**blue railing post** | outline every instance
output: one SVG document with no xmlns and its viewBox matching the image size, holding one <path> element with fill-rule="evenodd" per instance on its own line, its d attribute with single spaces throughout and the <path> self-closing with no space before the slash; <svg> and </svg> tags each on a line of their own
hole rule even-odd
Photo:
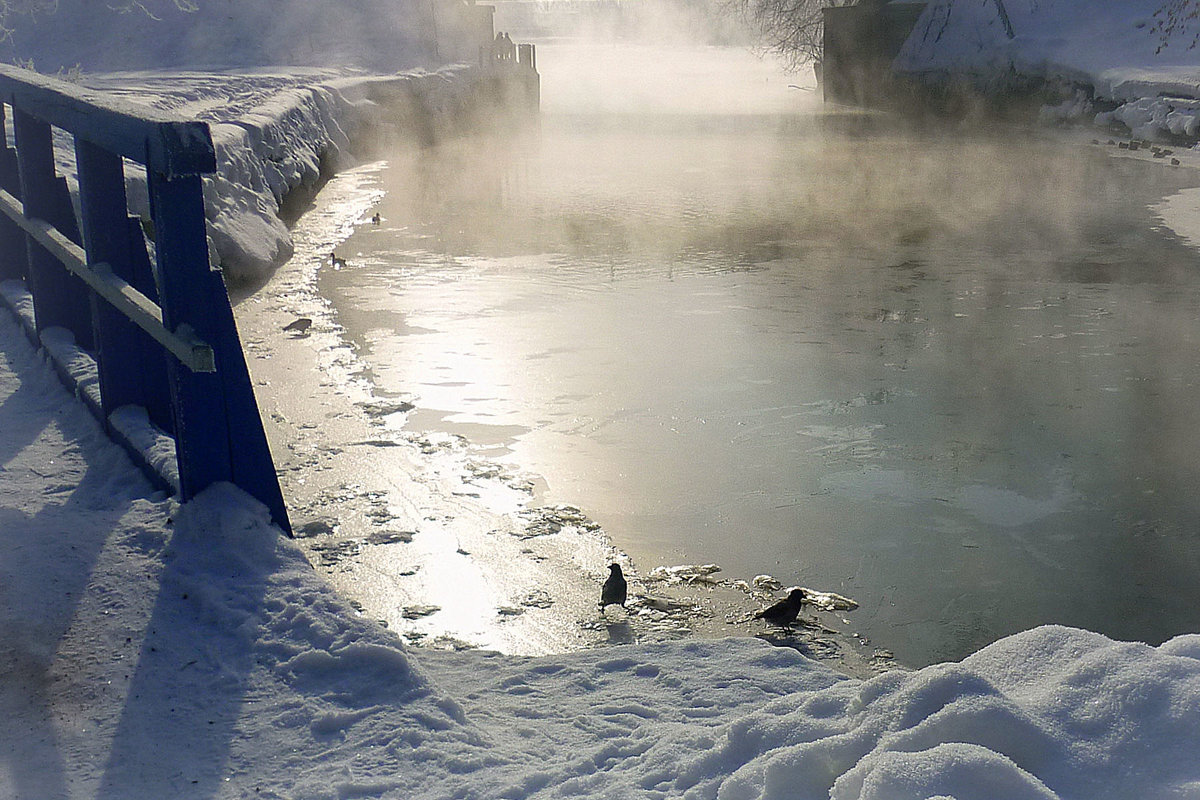
<svg viewBox="0 0 1200 800">
<path fill-rule="evenodd" d="M 78 137 L 75 144 L 83 242 L 90 263 L 107 263 L 111 271 L 156 303 L 158 297 L 139 222 L 128 217 L 123 158 Z M 145 407 L 151 420 L 168 432 L 173 431 L 166 374 L 166 356 L 147 335 L 114 308 L 93 296 L 92 312 L 95 326 L 96 358 L 104 418 L 125 404 Z"/>
<path fill-rule="evenodd" d="M 213 373 L 193 372 L 172 361 L 169 368 L 171 382 L 182 496 L 186 500 L 215 481 L 232 481 L 266 504 L 277 522 L 289 532 L 285 508 L 262 425 L 223 278 L 209 265 L 201 178 L 198 174 L 173 177 L 148 169 L 151 213 L 154 225 L 159 287 L 165 326 L 173 331 L 184 327 L 212 347 L 218 370 Z"/>
<path fill-rule="evenodd" d="M 25 236 L 18 226 L 6 216 L 0 215 L 0 280 L 22 279 L 26 277 L 27 266 Z M 13 149 L 7 146 L 7 136 L 4 106 L 0 105 L 0 188 L 8 192 L 15 197 L 20 198 L 20 181 L 16 153 Z"/>
<path fill-rule="evenodd" d="M 201 175 L 216 171 L 215 153 L 208 125 L 102 96 L 80 87 L 6 65 L 0 67 L 0 232 L 0 279 L 24 278 L 24 291 L 3 294 L 23 308 L 31 295 L 34 337 L 46 342 L 45 328 L 61 326 L 74 333 L 76 349 L 63 354 L 72 364 L 59 372 L 158 483 L 177 486 L 186 502 L 215 482 L 230 481 L 266 505 L 276 525 L 292 533 L 222 275 L 209 264 Z M 124 158 L 146 167 L 153 227 L 154 261 L 149 258 L 140 220 L 129 217 L 124 186 Z M 77 223 L 66 181 L 55 173 L 54 129 L 73 134 L 81 220 Z M 159 430 L 148 429 L 136 415 L 112 413 L 123 406 L 141 406 Z M 16 153 L 5 145 L 3 108 L 11 107 Z M 174 438 L 174 466 L 163 459 L 163 431 Z M 88 361 L 95 363 L 98 392 L 91 385 Z M 59 341 L 51 357 L 63 352 Z"/>
<path fill-rule="evenodd" d="M 54 226 L 71 240 L 79 244 L 79 234 L 65 181 L 56 174 L 50 125 L 18 109 L 14 109 L 14 127 L 22 198 L 26 219 L 42 219 Z M 79 346 L 89 351 L 92 347 L 92 326 L 89 294 L 85 286 L 71 276 L 59 261 L 31 238 L 27 238 L 28 279 L 33 296 L 36 324 L 39 333 L 48 327 L 61 326 L 73 332 Z"/>
</svg>

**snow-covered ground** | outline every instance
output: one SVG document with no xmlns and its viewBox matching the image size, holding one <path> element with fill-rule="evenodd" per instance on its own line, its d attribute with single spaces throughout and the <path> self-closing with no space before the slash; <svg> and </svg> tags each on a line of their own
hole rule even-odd
<svg viewBox="0 0 1200 800">
<path fill-rule="evenodd" d="M 411 651 L 389 630 L 361 616 L 316 574 L 297 546 L 269 524 L 265 509 L 232 487 L 218 484 L 184 507 L 154 491 L 31 347 L 7 312 L 0 314 L 0 561 L 0 798 L 51 798 L 647 797 L 782 798 L 1200 798 L 1200 635 L 1181 636 L 1158 647 L 1116 642 L 1086 631 L 1048 626 L 1001 640 L 963 661 L 862 679 L 847 678 L 789 649 L 746 638 L 612 647 L 532 658 L 490 653 Z M 210 119 L 240 120 L 252 152 L 283 154 L 302 176 L 343 125 L 336 110 L 316 121 L 287 109 L 315 109 L 329 97 L 307 86 L 338 78 L 278 70 L 285 84 L 232 112 L 221 108 L 267 84 L 242 74 L 246 94 L 218 82 L 210 95 L 184 87 L 182 104 L 208 102 Z M 260 162 L 263 177 L 214 182 L 219 204 L 266 203 L 276 177 Z M 1198 235 L 1196 200 L 1184 197 L 1161 211 L 1167 223 Z M 254 222 L 230 237 L 230 251 L 253 248 L 263 234 Z M 169 93 L 146 74 L 139 84 L 165 101 Z"/>
<path fill-rule="evenodd" d="M 1195 139 L 1200 126 L 1200 60 L 1187 33 L 1164 39 L 1156 27 L 1155 12 L 1168 4 L 1161 0 L 1002 0 L 932 0 L 925 9 L 893 65 L 898 71 L 934 79 L 966 78 L 984 86 L 1003 84 L 1016 75 L 1050 80 L 1065 87 L 1076 86 L 1080 93 L 1047 112 L 1050 117 L 1093 120 L 1100 126 L 1127 131 L 1137 138 L 1153 139 L 1171 134 Z M 1096 110 L 1091 99 L 1118 105 L 1115 110 Z"/>
</svg>

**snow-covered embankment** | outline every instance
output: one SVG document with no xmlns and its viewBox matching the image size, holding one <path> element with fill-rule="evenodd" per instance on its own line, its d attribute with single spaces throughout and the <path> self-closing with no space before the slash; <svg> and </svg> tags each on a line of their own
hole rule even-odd
<svg viewBox="0 0 1200 800">
<path fill-rule="evenodd" d="M 310 69 L 273 73 L 122 73 L 87 76 L 88 87 L 129 95 L 139 101 L 209 122 L 217 156 L 217 172 L 205 178 L 204 186 L 210 241 L 210 256 L 232 282 L 259 281 L 291 256 L 293 244 L 284 219 L 288 204 L 311 197 L 324 179 L 397 139 L 430 140 L 462 126 L 487 107 L 487 79 L 478 69 L 453 65 L 436 71 L 419 70 L 387 76 Z M 147 213 L 143 176 L 130 174 L 131 204 L 138 213 Z"/>
</svg>

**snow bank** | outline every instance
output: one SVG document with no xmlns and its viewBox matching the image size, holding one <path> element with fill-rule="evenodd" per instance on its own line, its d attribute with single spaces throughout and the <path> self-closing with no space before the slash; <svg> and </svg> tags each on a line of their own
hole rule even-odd
<svg viewBox="0 0 1200 800">
<path fill-rule="evenodd" d="M 255 73 L 139 72 L 86 76 L 88 87 L 137 99 L 145 104 L 209 122 L 217 157 L 217 173 L 205 178 L 204 189 L 211 257 L 233 281 L 258 281 L 293 254 L 292 239 L 281 214 L 293 192 L 306 200 L 331 173 L 356 161 L 356 153 L 379 148 L 398 137 L 429 137 L 449 133 L 467 115 L 471 103 L 477 99 L 480 76 L 470 67 L 450 66 L 432 72 L 421 70 L 390 76 L 347 74 L 345 70 L 262 71 Z M 130 171 L 130 205 L 135 214 L 149 215 L 144 172 Z"/>
<path fill-rule="evenodd" d="M 322 178 L 352 162 L 352 136 L 366 136 L 369 129 L 388 114 L 405 115 L 424 94 L 441 90 L 451 100 L 470 83 L 470 71 L 452 68 L 436 73 L 418 72 L 386 79 L 348 79 L 334 84 L 281 91 L 264 104 L 238 115 L 235 119 L 215 123 L 212 128 L 219 171 L 204 182 L 212 246 L 226 274 L 236 280 L 258 279 L 289 258 L 293 251 L 291 238 L 279 212 L 289 194 L 298 190 L 303 197 L 315 192 Z M 434 129 L 447 130 L 450 121 L 435 106 L 422 109 L 430 115 L 425 124 Z M 386 82 L 392 107 L 383 106 L 381 90 Z"/>
<path fill-rule="evenodd" d="M 1049 626 L 1002 640 L 957 664 L 935 665 L 911 674 L 891 673 L 867 682 L 847 681 L 788 707 L 778 702 L 731 726 L 726 739 L 710 758 L 733 752 L 745 762 L 723 781 L 717 797 L 812 797 L 851 798 L 944 797 L 969 798 L 1103 798 L 1184 796 L 1199 787 L 1200 769 L 1187 754 L 1200 743 L 1195 716 L 1200 710 L 1200 664 L 1195 657 L 1200 636 L 1183 636 L 1156 649 L 1144 645 L 1118 644 L 1094 633 Z"/>
<path fill-rule="evenodd" d="M 953 76 L 986 88 L 1004 88 L 1015 78 L 1042 80 L 1065 86 L 1088 87 L 1088 96 L 1125 105 L 1096 119 L 1098 125 L 1124 124 L 1139 139 L 1167 133 L 1192 137 L 1198 132 L 1193 100 L 1200 100 L 1200 65 L 1185 36 L 1170 40 L 1165 48 L 1155 26 L 1154 12 L 1163 5 L 1162 0 L 1108 0 L 1099 3 L 1082 0 L 1004 1 L 1012 34 L 1010 39 L 996 0 L 933 0 L 926 8 L 892 66 L 898 71 L 937 81 Z M 1052 117 L 1077 117 L 1095 112 L 1073 100 L 1048 114 Z"/>
<path fill-rule="evenodd" d="M 545 761 L 530 763 L 523 784 L 506 786 L 494 796 L 659 796 L 707 798 L 833 798 L 837 800 L 947 797 L 988 799 L 1109 798 L 1189 796 L 1199 788 L 1200 768 L 1192 755 L 1199 744 L 1200 636 L 1180 637 L 1158 648 L 1116 643 L 1096 634 L 1049 626 L 1002 640 L 960 663 L 936 665 L 913 673 L 892 672 L 869 681 L 841 679 L 793 652 L 743 640 L 626 648 L 504 664 L 477 654 L 430 658 L 431 674 L 475 681 L 465 705 L 467 719 L 499 731 L 507 708 L 518 708 L 512 691 L 526 698 L 519 721 L 540 733 L 513 730 L 547 748 Z M 555 732 L 569 722 L 588 728 L 588 737 Z M 542 740 L 562 736 L 557 747 Z"/>
</svg>

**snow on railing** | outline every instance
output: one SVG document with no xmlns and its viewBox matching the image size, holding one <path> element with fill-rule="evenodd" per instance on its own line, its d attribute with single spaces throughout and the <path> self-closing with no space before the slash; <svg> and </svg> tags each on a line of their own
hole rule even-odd
<svg viewBox="0 0 1200 800">
<path fill-rule="evenodd" d="M 26 70 L 0 65 L 0 281 L 6 288 L 0 295 L 9 301 L 23 294 L 14 284 L 23 283 L 30 301 L 15 309 L 35 343 L 46 347 L 64 380 L 77 391 L 115 439 L 123 443 L 157 483 L 178 492 L 185 501 L 216 482 L 229 481 L 263 502 L 284 532 L 290 527 L 222 275 L 209 266 L 201 176 L 216 171 L 215 153 L 207 125 L 120 101 Z M 150 223 L 129 215 L 125 190 L 125 159 L 145 166 L 150 197 Z M 73 135 L 79 207 L 78 219 L 67 183 L 55 170 L 54 127 Z M 128 420 L 144 418 L 130 408 L 143 409 L 146 430 L 130 433 Z M 163 441 L 174 442 L 174 459 L 163 459 Z M 77 376 L 94 375 L 85 393 Z M 138 442 L 157 442 L 152 457 Z M 15 147 L 7 147 L 9 115 Z M 153 260 L 147 250 L 147 237 L 152 240 Z M 78 364 L 91 360 L 94 370 Z"/>
</svg>

